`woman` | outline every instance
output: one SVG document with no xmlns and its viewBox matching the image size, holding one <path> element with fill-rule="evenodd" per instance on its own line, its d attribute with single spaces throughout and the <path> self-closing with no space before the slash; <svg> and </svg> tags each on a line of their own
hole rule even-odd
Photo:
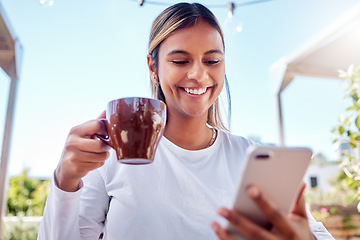
<svg viewBox="0 0 360 240">
<path fill-rule="evenodd" d="M 271 232 L 261 228 L 237 213 L 221 206 L 229 206 L 235 193 L 242 161 L 246 150 L 253 143 L 241 137 L 232 135 L 225 130 L 219 112 L 218 99 L 225 81 L 224 42 L 222 31 L 214 15 L 206 8 L 199 4 L 180 3 L 167 8 L 155 19 L 150 33 L 149 52 L 147 58 L 154 96 L 167 104 L 168 115 L 164 135 L 158 146 L 154 162 L 150 165 L 132 166 L 117 163 L 113 151 L 99 140 L 92 137 L 95 133 L 104 134 L 105 130 L 99 120 L 93 120 L 73 128 L 70 132 L 59 164 L 55 172 L 51 191 L 48 198 L 39 232 L 38 239 L 97 239 L 102 231 L 106 239 L 234 239 L 220 226 L 228 220 L 245 235 L 252 239 L 316 239 L 333 239 L 322 225 L 311 218 L 307 218 L 302 193 L 290 217 L 277 214 L 276 207 L 272 206 L 255 186 L 249 189 L 249 194 L 264 212 L 274 226 Z"/>
</svg>

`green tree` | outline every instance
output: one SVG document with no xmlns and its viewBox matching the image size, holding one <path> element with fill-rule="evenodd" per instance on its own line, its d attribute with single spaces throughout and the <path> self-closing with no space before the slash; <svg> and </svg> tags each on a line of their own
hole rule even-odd
<svg viewBox="0 0 360 240">
<path fill-rule="evenodd" d="M 24 222 L 22 218 L 19 218 L 19 221 L 15 222 L 9 222 L 4 224 L 4 230 L 2 234 L 2 239 L 0 236 L 0 239 L 5 240 L 36 240 L 37 238 L 38 227 L 38 223 L 30 222 Z"/>
<path fill-rule="evenodd" d="M 350 66 L 347 71 L 340 71 L 340 77 L 343 78 L 347 87 L 345 95 L 345 99 L 350 100 L 350 106 L 346 110 L 345 114 L 340 115 L 339 122 L 332 131 L 335 135 L 334 143 L 342 153 L 342 160 L 341 165 L 346 177 L 347 184 L 350 188 L 358 191 L 358 198 L 360 201 L 360 129 L 360 66 L 356 67 Z M 345 146 L 349 146 L 347 148 L 340 149 Z M 359 211 L 359 205 L 358 206 Z"/>
<path fill-rule="evenodd" d="M 7 204 L 8 211 L 8 215 L 12 215 L 16 216 L 20 213 L 31 216 L 41 216 L 43 212 L 47 195 L 49 191 L 50 185 L 50 180 L 42 181 L 27 176 L 29 169 L 25 169 L 20 175 L 10 178 L 9 183 L 9 188 Z"/>
</svg>

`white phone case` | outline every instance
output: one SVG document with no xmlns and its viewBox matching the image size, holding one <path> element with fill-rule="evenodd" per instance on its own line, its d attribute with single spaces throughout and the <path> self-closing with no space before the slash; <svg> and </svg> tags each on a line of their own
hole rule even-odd
<svg viewBox="0 0 360 240">
<path fill-rule="evenodd" d="M 292 209 L 303 183 L 303 178 L 312 157 L 312 152 L 309 148 L 279 147 L 268 147 L 258 146 L 248 149 L 245 165 L 238 186 L 238 190 L 233 204 L 233 208 L 254 222 L 266 228 L 270 228 L 271 224 L 266 218 L 262 212 L 247 194 L 246 189 L 250 184 L 254 184 L 258 186 L 266 196 L 274 202 L 285 215 Z M 226 227 L 228 231 L 238 240 L 247 239 L 229 223 Z"/>
</svg>

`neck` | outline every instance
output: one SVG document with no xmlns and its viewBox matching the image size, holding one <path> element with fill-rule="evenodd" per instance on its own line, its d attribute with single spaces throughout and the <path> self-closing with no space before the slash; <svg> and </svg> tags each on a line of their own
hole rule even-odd
<svg viewBox="0 0 360 240">
<path fill-rule="evenodd" d="M 179 120 L 179 118 L 171 118 L 171 116 L 168 116 L 167 124 L 165 128 L 164 135 L 166 138 L 178 146 L 188 150 L 198 150 L 206 148 L 209 144 L 212 137 L 212 130 L 206 125 L 207 119 L 207 114 L 206 116 L 202 116 L 198 118 L 194 118 L 184 119 Z"/>
</svg>

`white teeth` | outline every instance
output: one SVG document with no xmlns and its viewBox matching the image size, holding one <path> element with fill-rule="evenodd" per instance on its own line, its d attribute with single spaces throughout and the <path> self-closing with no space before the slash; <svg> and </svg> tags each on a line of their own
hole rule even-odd
<svg viewBox="0 0 360 240">
<path fill-rule="evenodd" d="M 184 90 L 188 93 L 196 95 L 200 95 L 205 93 L 207 89 L 207 88 L 194 89 L 188 88 L 184 88 Z"/>
</svg>

